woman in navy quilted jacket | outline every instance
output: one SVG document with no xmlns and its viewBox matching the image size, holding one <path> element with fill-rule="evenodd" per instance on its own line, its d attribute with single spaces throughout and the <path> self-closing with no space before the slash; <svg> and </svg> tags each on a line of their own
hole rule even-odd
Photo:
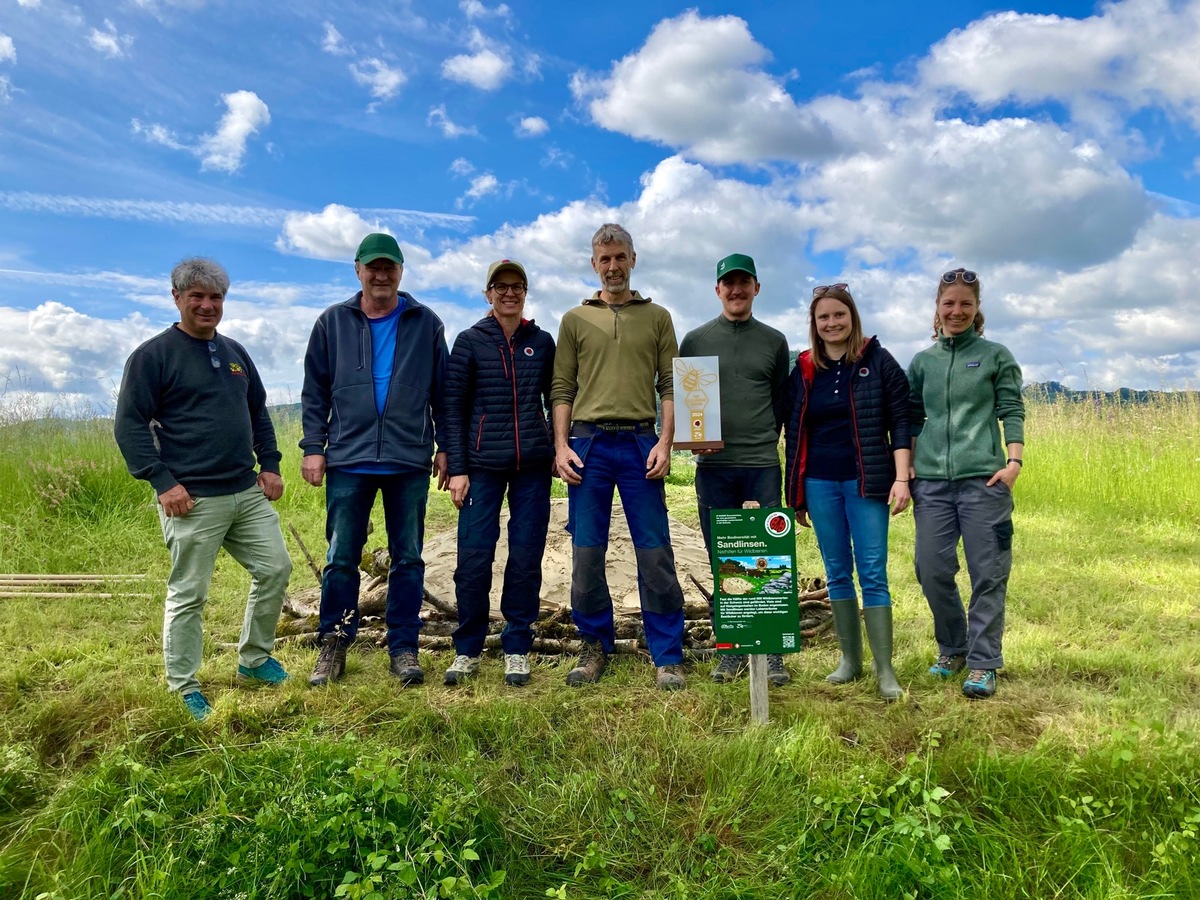
<svg viewBox="0 0 1200 900">
<path fill-rule="evenodd" d="M 840 664 L 825 680 L 839 685 L 862 677 L 862 631 L 853 577 L 857 568 L 865 624 L 881 696 L 888 701 L 904 697 L 892 666 L 892 611 L 886 571 L 889 505 L 894 516 L 910 505 L 909 466 L 911 459 L 907 380 L 904 371 L 876 338 L 864 336 L 858 311 L 845 283 L 814 288 L 809 318 L 810 348 L 799 355 L 789 383 L 790 410 L 786 427 L 785 489 L 787 501 L 796 511 L 800 525 L 812 525 L 823 560 L 841 655 Z"/>
<path fill-rule="evenodd" d="M 446 386 L 445 438 L 440 448 L 447 452 L 450 497 L 459 510 L 458 555 L 455 579 L 459 624 L 453 635 L 457 655 L 445 674 L 445 684 L 456 684 L 478 672 L 489 620 L 492 568 L 500 532 L 500 507 L 507 491 L 509 509 L 508 550 L 500 607 L 506 623 L 501 638 L 507 684 L 525 685 L 531 677 L 528 658 L 539 608 L 543 558 L 550 512 L 550 489 L 554 452 L 548 413 L 555 348 L 552 336 L 522 317 L 528 285 L 525 269 L 518 261 L 503 259 L 489 266 L 484 295 L 491 309 L 484 318 L 457 336 L 450 358 Z"/>
</svg>

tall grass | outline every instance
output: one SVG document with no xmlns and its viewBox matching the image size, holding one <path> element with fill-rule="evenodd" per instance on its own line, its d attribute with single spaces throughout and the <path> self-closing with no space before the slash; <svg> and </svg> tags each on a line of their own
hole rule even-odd
<svg viewBox="0 0 1200 900">
<path fill-rule="evenodd" d="M 538 660 L 528 689 L 504 688 L 498 659 L 486 659 L 480 679 L 456 689 L 436 683 L 451 654 L 422 654 L 430 682 L 421 689 L 398 691 L 379 652 L 355 649 L 346 681 L 317 692 L 303 682 L 314 652 L 289 645 L 278 656 L 297 677 L 277 690 L 248 691 L 233 686 L 234 656 L 217 644 L 237 640 L 247 583 L 243 570 L 221 557 L 205 621 L 210 640 L 201 677 L 217 709 L 211 721 L 195 726 L 161 684 L 161 588 L 167 565 L 148 488 L 125 475 L 105 423 L 28 422 L 6 428 L 0 456 L 0 570 L 149 572 L 151 599 L 120 595 L 109 601 L 0 599 L 0 895 L 36 898 L 144 897 L 977 898 L 1200 897 L 1200 700 L 1199 456 L 1200 412 L 1191 400 L 1148 407 L 1032 404 L 1026 466 L 1017 486 L 1017 541 L 1009 604 L 1005 670 L 996 699 L 978 704 L 924 673 L 934 651 L 929 616 L 911 571 L 912 518 L 894 521 L 889 565 L 896 611 L 896 664 L 909 700 L 885 707 L 870 679 L 840 688 L 823 683 L 837 653 L 828 639 L 788 658 L 793 684 L 771 693 L 771 725 L 749 727 L 747 685 L 713 686 L 703 664 L 690 666 L 688 689 L 668 696 L 655 690 L 645 661 L 620 658 L 595 688 L 569 689 L 562 683 L 569 662 Z M 323 546 L 323 494 L 299 483 L 296 434 L 286 433 L 282 514 L 317 551 Z M 667 490 L 673 515 L 695 524 L 690 465 L 679 456 Z M 451 528 L 455 515 L 443 495 L 430 498 L 429 528 Z M 821 571 L 810 533 L 797 544 L 803 573 Z M 296 566 L 294 588 L 311 582 L 305 567 Z"/>
</svg>

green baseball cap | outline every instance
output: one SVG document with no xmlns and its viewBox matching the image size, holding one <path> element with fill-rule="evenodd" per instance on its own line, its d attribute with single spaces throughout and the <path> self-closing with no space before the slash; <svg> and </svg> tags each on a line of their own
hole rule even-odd
<svg viewBox="0 0 1200 900">
<path fill-rule="evenodd" d="M 392 235 L 383 233 L 371 233 L 366 236 L 359 245 L 355 258 L 356 263 L 368 264 L 378 259 L 385 258 L 391 260 L 399 265 L 403 265 L 403 256 L 396 240 Z"/>
<path fill-rule="evenodd" d="M 515 260 L 507 259 L 501 259 L 492 263 L 489 267 L 485 284 L 485 290 L 492 285 L 495 278 L 498 273 L 506 270 L 510 270 L 518 273 L 523 283 L 528 286 L 528 279 L 523 265 Z"/>
<path fill-rule="evenodd" d="M 753 258 L 744 254 L 736 253 L 723 258 L 717 265 L 717 281 L 727 275 L 737 271 L 747 272 L 757 280 L 757 275 Z"/>
</svg>

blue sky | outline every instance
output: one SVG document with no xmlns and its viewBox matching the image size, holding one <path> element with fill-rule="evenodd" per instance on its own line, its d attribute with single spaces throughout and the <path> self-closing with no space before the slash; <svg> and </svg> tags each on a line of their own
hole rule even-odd
<svg viewBox="0 0 1200 900">
<path fill-rule="evenodd" d="M 755 313 L 802 344 L 812 284 L 849 281 L 867 325 L 903 363 L 927 343 L 936 274 L 960 264 L 980 272 L 988 335 L 1012 348 L 1030 381 L 1057 380 L 1078 387 L 1200 387 L 1200 140 L 1200 1 L 1132 0 L 1108 4 L 1026 3 L 1009 9 L 975 2 L 799 2 L 565 4 L 442 2 L 256 4 L 221 0 L 2 0 L 0 19 L 0 384 L 7 401 L 108 410 L 124 359 L 136 344 L 174 321 L 167 274 L 180 257 L 200 254 L 221 260 L 233 278 L 221 331 L 246 343 L 277 402 L 298 399 L 304 343 L 317 312 L 357 290 L 351 262 L 356 242 L 371 229 L 396 233 L 407 256 L 403 287 L 436 308 L 452 334 L 480 317 L 486 264 L 499 256 L 521 259 L 531 275 L 530 313 L 555 334 L 561 313 L 597 287 L 588 263 L 590 234 L 605 221 L 621 221 L 633 234 L 639 256 L 633 286 L 671 309 L 679 335 L 716 314 L 715 262 L 732 251 L 755 256 L 763 285 Z"/>
</svg>

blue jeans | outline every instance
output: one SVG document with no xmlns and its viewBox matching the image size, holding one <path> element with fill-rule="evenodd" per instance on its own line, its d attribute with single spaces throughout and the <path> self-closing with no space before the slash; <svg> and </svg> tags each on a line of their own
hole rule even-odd
<svg viewBox="0 0 1200 900">
<path fill-rule="evenodd" d="M 891 606 L 891 601 L 887 579 L 887 568 L 889 507 L 885 501 L 859 497 L 857 480 L 835 481 L 805 478 L 805 492 L 808 512 L 826 571 L 830 601 L 856 599 L 852 573 L 856 567 L 864 607 Z"/>
<path fill-rule="evenodd" d="M 570 438 L 570 446 L 584 462 L 581 485 L 569 487 L 568 531 L 574 538 L 571 599 L 573 619 L 582 638 L 592 642 L 599 641 L 607 654 L 612 652 L 615 638 L 612 603 L 605 568 L 614 487 L 619 491 L 636 554 L 640 603 L 647 647 L 656 666 L 681 663 L 684 622 L 682 591 L 678 582 L 670 539 L 663 479 L 646 479 L 646 458 L 658 439 L 651 430 L 644 433 L 598 431 L 591 436 Z"/>
<path fill-rule="evenodd" d="M 506 471 L 471 470 L 469 474 L 470 486 L 458 520 L 458 559 L 454 576 L 459 624 L 453 635 L 457 654 L 479 656 L 483 649 L 489 619 L 493 561 L 500 534 L 501 505 L 507 488 L 510 517 L 508 525 L 509 546 L 500 605 L 506 624 L 500 640 L 505 654 L 527 654 L 532 647 L 533 625 L 539 614 L 542 566 L 549 521 L 551 474 L 549 467 Z"/>
<path fill-rule="evenodd" d="M 392 474 L 356 474 L 333 468 L 326 473 L 327 538 L 329 545 L 322 581 L 319 636 L 337 632 L 352 641 L 356 636 L 358 624 L 359 567 L 367 536 L 367 528 L 377 492 L 382 495 L 390 561 L 385 619 L 388 631 L 388 652 L 394 656 L 402 650 L 416 650 L 421 622 L 419 614 L 423 598 L 424 561 L 421 557 L 429 479 L 427 472 Z"/>
</svg>

